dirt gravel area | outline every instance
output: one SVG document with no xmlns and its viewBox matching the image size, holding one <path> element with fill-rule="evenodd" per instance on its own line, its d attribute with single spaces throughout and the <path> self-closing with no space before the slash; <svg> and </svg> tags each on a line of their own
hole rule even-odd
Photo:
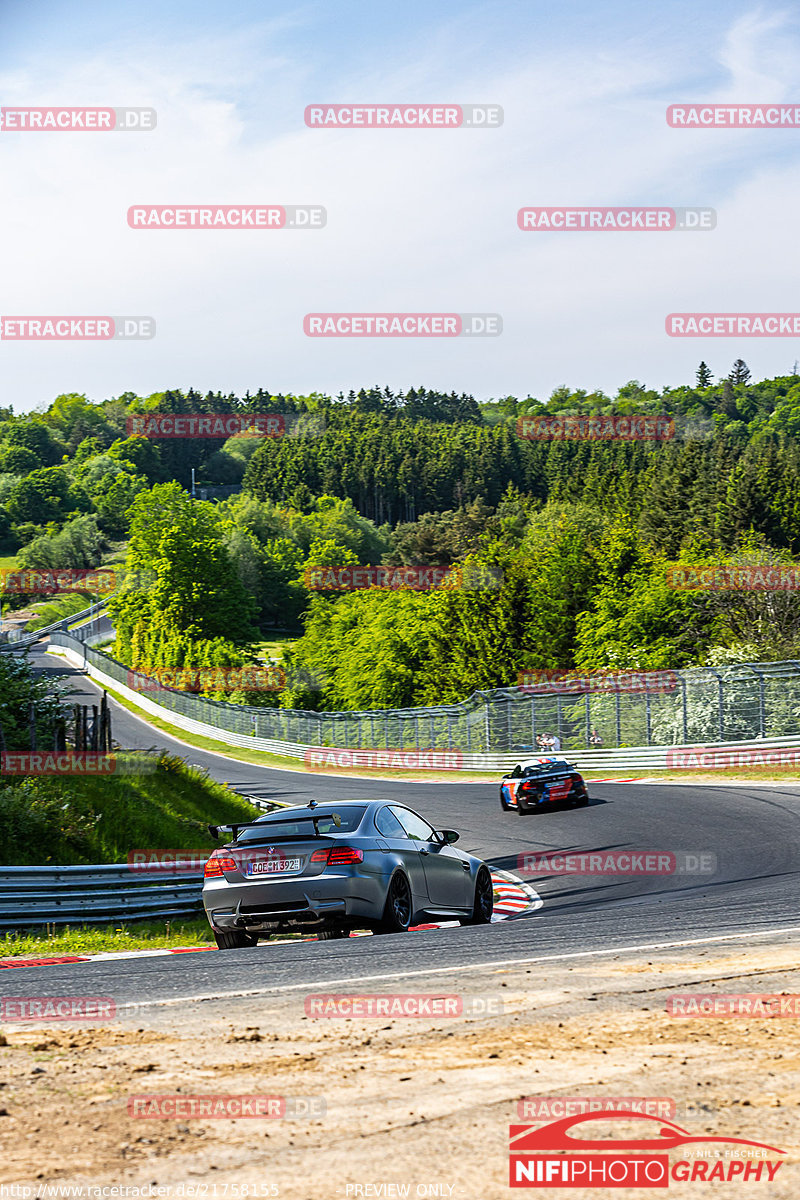
<svg viewBox="0 0 800 1200">
<path fill-rule="evenodd" d="M 277 1195 L 312 1200 L 324 1197 L 445 1197 L 487 1200 L 509 1194 L 509 1124 L 545 1124 L 519 1112 L 522 1097 L 646 1098 L 675 1104 L 673 1120 L 692 1135 L 745 1138 L 785 1150 L 776 1178 L 712 1184 L 715 1197 L 755 1193 L 782 1200 L 800 1193 L 800 1018 L 676 1018 L 666 1015 L 671 993 L 800 993 L 796 945 L 785 936 L 649 952 L 645 960 L 626 954 L 391 980 L 392 993 L 459 996 L 470 1013 L 451 1016 L 327 1018 L 307 1015 L 322 989 L 302 988 L 231 999 L 143 1006 L 99 1027 L 5 1024 L 0 1052 L 0 1197 L 200 1197 L 205 1200 Z M 131 1116 L 132 1096 L 207 1097 L 222 1095 L 284 1097 L 295 1115 L 239 1118 Z M 669 1195 L 702 1195 L 712 1183 L 669 1181 Z M 640 1131 L 604 1121 L 593 1122 L 603 1136 L 642 1136 Z M 616 1188 L 612 1195 L 652 1196 L 651 1188 Z M 699 1153 L 692 1145 L 672 1152 L 672 1161 Z M 571 1187 L 571 1196 L 597 1196 L 599 1190 Z M 566 1192 L 538 1186 L 550 1196 Z"/>
</svg>

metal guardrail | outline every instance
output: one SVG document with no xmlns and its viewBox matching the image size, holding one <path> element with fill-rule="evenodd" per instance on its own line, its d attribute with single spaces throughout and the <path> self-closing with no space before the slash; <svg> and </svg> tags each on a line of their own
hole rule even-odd
<svg viewBox="0 0 800 1200">
<path fill-rule="evenodd" d="M 70 867 L 18 866 L 0 866 L 0 929 L 20 929 L 55 924 L 103 923 L 119 920 L 187 916 L 197 916 L 201 911 L 202 871 L 176 870 L 145 871 L 132 869 L 126 865 L 91 865 Z"/>
<path fill-rule="evenodd" d="M 292 754 L 286 747 L 400 748 L 455 749 L 466 756 L 507 753 L 517 744 L 536 744 L 539 734 L 558 735 L 564 753 L 589 752 L 594 729 L 606 748 L 627 746 L 655 748 L 672 745 L 800 736 L 800 662 L 749 663 L 717 668 L 695 668 L 668 673 L 675 678 L 668 690 L 624 694 L 603 688 L 560 694 L 533 687 L 509 687 L 476 692 L 461 703 L 417 708 L 335 712 L 238 705 L 169 688 L 67 634 L 55 632 L 50 642 L 81 654 L 87 667 L 101 673 L 119 691 L 122 685 L 141 708 L 155 703 L 161 716 L 177 726 L 206 734 L 211 727 L 220 741 Z"/>
<path fill-rule="evenodd" d="M 258 736 L 258 714 L 276 714 L 282 710 L 249 708 L 184 694 L 160 688 L 142 693 L 140 680 L 146 678 L 121 666 L 113 659 L 64 634 L 56 634 L 49 640 L 105 688 L 114 690 L 141 709 L 174 727 L 231 745 L 302 760 L 310 752 L 335 755 L 336 751 L 319 744 Z M 668 754 L 688 744 L 728 750 L 734 745 L 766 750 L 772 749 L 789 751 L 800 747 L 800 731 L 797 714 L 800 710 L 800 694 L 796 703 L 790 683 L 794 681 L 800 690 L 800 672 L 794 680 L 783 680 L 781 702 L 776 701 L 776 732 L 786 730 L 783 736 L 763 738 L 752 735 L 727 739 L 709 737 L 704 725 L 699 725 L 697 737 L 692 739 L 676 737 L 659 745 L 606 746 L 601 749 L 576 744 L 574 739 L 563 739 L 559 753 L 584 770 L 624 770 L 628 772 L 669 768 Z M 446 769 L 506 771 L 523 758 L 536 757 L 543 751 L 521 748 L 524 739 L 513 740 L 483 753 L 456 749 L 461 766 Z M 330 766 L 369 766 L 368 762 L 356 762 L 357 756 L 370 754 L 367 746 L 350 745 L 349 750 L 338 743 L 343 760 Z M 245 724 L 244 730 L 231 730 L 221 723 L 225 718 L 225 710 L 233 710 Z M 449 749 L 446 743 L 422 745 L 422 750 Z M 420 774 L 425 777 L 425 767 L 418 767 Z M 316 769 L 326 770 L 324 763 Z M 304 715 L 288 712 L 289 716 Z"/>
<path fill-rule="evenodd" d="M 40 629 L 26 633 L 14 641 L 0 641 L 0 651 L 5 650 L 15 652 L 26 650 L 51 633 L 63 631 L 67 632 L 70 626 L 83 619 L 88 619 L 100 613 L 106 604 L 106 599 L 103 600 L 77 613 L 71 615 Z"/>
<path fill-rule="evenodd" d="M 21 930 L 49 925 L 102 924 L 117 921 L 201 916 L 203 873 L 200 869 L 153 869 L 133 868 L 126 864 L 69 866 L 0 866 L 0 930 Z M 268 811 L 283 806 L 283 802 L 272 801 L 236 792 L 257 809 Z"/>
</svg>

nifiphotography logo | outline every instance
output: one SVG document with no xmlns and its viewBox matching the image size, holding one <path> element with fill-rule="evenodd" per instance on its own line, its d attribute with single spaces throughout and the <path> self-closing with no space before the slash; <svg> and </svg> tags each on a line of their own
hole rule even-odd
<svg viewBox="0 0 800 1200">
<path fill-rule="evenodd" d="M 610 1111 L 566 1117 L 543 1126 L 510 1125 L 510 1187 L 591 1187 L 595 1188 L 668 1187 L 671 1182 L 710 1182 L 721 1181 L 772 1182 L 783 1161 L 770 1158 L 786 1152 L 767 1144 L 745 1139 L 707 1135 L 695 1136 L 669 1120 L 643 1115 L 632 1116 L 631 1111 Z M 638 1126 L 639 1137 L 600 1137 L 597 1121 L 606 1127 L 611 1123 L 622 1122 L 626 1128 Z M 670 1160 L 670 1152 L 677 1152 L 677 1156 Z"/>
</svg>

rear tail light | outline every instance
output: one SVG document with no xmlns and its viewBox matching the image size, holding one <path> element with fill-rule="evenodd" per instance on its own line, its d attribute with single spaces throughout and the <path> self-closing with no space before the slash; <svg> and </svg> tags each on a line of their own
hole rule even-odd
<svg viewBox="0 0 800 1200">
<path fill-rule="evenodd" d="M 310 858 L 311 863 L 322 863 L 326 865 L 348 865 L 362 862 L 364 856 L 361 850 L 346 846 L 339 846 L 329 849 L 320 849 L 313 852 Z"/>
<path fill-rule="evenodd" d="M 204 877 L 209 878 L 222 877 L 225 871 L 232 871 L 237 869 L 237 864 L 235 859 L 218 851 L 214 851 L 204 867 Z"/>
</svg>

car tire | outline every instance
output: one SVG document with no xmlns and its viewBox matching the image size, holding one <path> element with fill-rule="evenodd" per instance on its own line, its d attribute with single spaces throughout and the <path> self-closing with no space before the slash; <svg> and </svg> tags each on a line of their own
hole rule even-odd
<svg viewBox="0 0 800 1200">
<path fill-rule="evenodd" d="M 375 932 L 382 933 L 403 933 L 408 931 L 412 917 L 412 898 L 410 884 L 405 874 L 401 871 L 397 871 L 392 877 L 389 886 L 382 918 Z"/>
<path fill-rule="evenodd" d="M 347 938 L 349 937 L 349 930 L 342 928 L 333 928 L 320 931 L 316 935 L 318 940 L 329 940 Z"/>
<path fill-rule="evenodd" d="M 459 922 L 463 925 L 482 925 L 490 923 L 493 911 L 493 885 L 490 871 L 484 866 L 480 866 L 476 878 L 472 915 L 468 918 L 462 918 Z"/>
<path fill-rule="evenodd" d="M 587 793 L 582 796 L 578 798 L 576 802 L 576 807 L 584 807 L 588 806 L 590 802 L 590 798 Z"/>
<path fill-rule="evenodd" d="M 231 930 L 222 931 L 214 930 L 214 938 L 219 949 L 234 949 L 247 947 L 256 945 L 258 941 L 258 936 L 249 934 L 242 930 Z"/>
</svg>

